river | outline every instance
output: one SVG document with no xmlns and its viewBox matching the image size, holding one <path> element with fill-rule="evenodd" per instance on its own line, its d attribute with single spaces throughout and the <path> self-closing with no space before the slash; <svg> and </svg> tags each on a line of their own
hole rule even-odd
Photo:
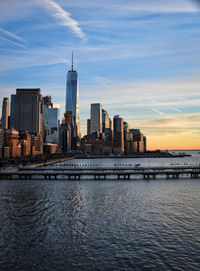
<svg viewBox="0 0 200 271">
<path fill-rule="evenodd" d="M 113 270 L 200 270 L 200 179 L 164 180 L 157 179 L 149 181 L 142 180 L 126 181 L 103 181 L 83 180 L 79 181 L 51 180 L 0 180 L 0 270 Z M 192 157 L 179 158 L 125 159 L 78 159 L 68 162 L 69 164 L 83 166 L 99 165 L 103 166 L 137 164 L 146 165 L 187 164 L 200 164 L 200 156 L 198 152 L 192 152 Z"/>
</svg>

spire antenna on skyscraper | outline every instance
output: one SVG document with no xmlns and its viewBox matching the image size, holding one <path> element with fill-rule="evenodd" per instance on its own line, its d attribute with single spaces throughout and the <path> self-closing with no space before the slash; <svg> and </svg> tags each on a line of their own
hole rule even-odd
<svg viewBox="0 0 200 271">
<path fill-rule="evenodd" d="M 72 72 L 73 70 L 73 49 L 72 51 Z"/>
</svg>

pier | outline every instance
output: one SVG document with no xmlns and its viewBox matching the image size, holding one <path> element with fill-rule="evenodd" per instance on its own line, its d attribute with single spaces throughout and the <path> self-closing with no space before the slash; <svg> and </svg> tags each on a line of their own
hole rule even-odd
<svg viewBox="0 0 200 271">
<path fill-rule="evenodd" d="M 26 167 L 22 168 L 15 171 L 0 171 L 0 180 L 7 179 L 16 180 L 14 179 L 23 180 L 37 180 L 35 179 L 54 180 L 83 180 L 87 179 L 100 180 L 127 180 L 142 179 L 146 180 L 157 179 L 178 179 L 183 178 L 200 179 L 200 166 L 180 166 L 158 167 L 147 167 L 149 168 L 141 167 L 121 167 L 123 168 L 115 167 L 108 167 L 86 168 L 76 168 L 72 167 L 68 168 L 64 167 L 56 166 L 52 168 L 45 167 L 37 168 Z"/>
</svg>

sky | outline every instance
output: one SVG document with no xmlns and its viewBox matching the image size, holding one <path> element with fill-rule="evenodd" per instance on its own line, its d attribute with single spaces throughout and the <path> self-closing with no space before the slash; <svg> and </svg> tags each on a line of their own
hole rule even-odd
<svg viewBox="0 0 200 271">
<path fill-rule="evenodd" d="M 41 88 L 42 96 L 51 95 L 53 103 L 60 104 L 61 118 L 64 112 L 65 100 L 66 77 L 71 64 L 71 52 L 74 51 L 74 67 L 77 71 L 79 76 L 79 95 L 81 134 L 86 134 L 86 122 L 90 115 L 90 104 L 100 102 L 111 118 L 118 113 L 133 128 L 140 129 L 147 138 L 147 149 L 200 149 L 200 1 L 190 0 L 80 0 L 0 0 L 0 108 L 4 97 L 9 97 L 16 92 L 16 88 Z"/>
</svg>

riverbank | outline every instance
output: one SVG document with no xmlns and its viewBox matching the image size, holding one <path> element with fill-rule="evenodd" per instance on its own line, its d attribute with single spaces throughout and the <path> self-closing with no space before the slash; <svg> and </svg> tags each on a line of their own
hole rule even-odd
<svg viewBox="0 0 200 271">
<path fill-rule="evenodd" d="M 29 165 L 29 168 L 35 168 L 45 166 L 49 166 L 54 164 L 63 162 L 68 161 L 74 159 L 74 157 L 67 157 L 67 158 L 52 160 L 53 161 L 48 161 L 41 163 L 33 164 Z"/>
<path fill-rule="evenodd" d="M 50 154 L 52 155 L 47 154 L 43 154 L 34 156 L 24 157 L 20 157 L 4 159 L 0 160 L 0 168 L 17 168 L 21 166 L 28 166 L 33 167 L 46 166 L 61 162 L 63 162 L 69 160 L 74 159 L 74 156 L 61 153 L 57 153 L 59 154 Z"/>
<path fill-rule="evenodd" d="M 175 154 L 160 152 L 148 152 L 144 153 L 140 153 L 132 154 L 125 155 L 127 154 L 119 155 L 113 155 L 115 154 L 107 155 L 89 155 L 81 154 L 76 156 L 75 159 L 102 159 L 111 158 L 115 159 L 130 158 L 176 158 L 191 157 L 191 155 L 189 154 L 183 153 Z"/>
</svg>

